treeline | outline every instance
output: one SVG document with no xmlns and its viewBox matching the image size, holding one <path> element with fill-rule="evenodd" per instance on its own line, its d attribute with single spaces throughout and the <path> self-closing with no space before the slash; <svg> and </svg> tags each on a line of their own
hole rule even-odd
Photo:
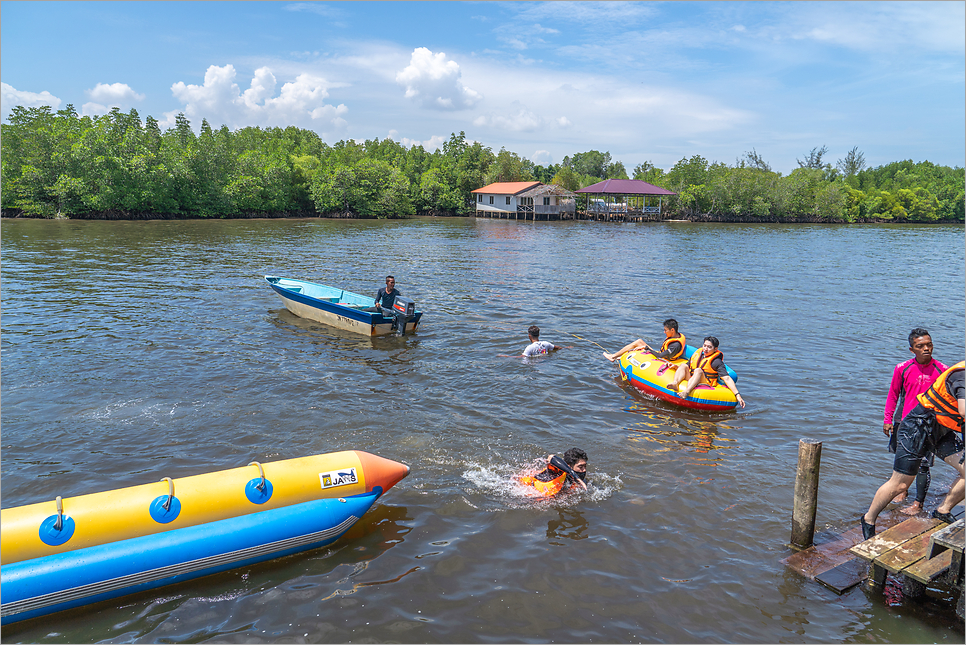
<svg viewBox="0 0 966 645">
<path fill-rule="evenodd" d="M 496 153 L 459 133 L 431 153 L 418 145 L 408 148 L 389 139 L 327 144 L 314 132 L 294 127 L 214 129 L 203 119 L 197 136 L 183 114 L 164 132 L 150 115 L 143 122 L 135 110 L 81 118 L 71 105 L 55 113 L 49 107 L 15 108 L 2 128 L 2 208 L 4 216 L 98 218 L 211 217 L 243 217 L 305 215 L 369 217 L 402 217 L 417 214 L 469 215 L 476 209 L 471 191 L 492 182 L 537 180 L 575 190 L 607 178 L 630 178 L 623 164 L 596 150 L 566 156 L 560 164 L 541 166 L 504 149 Z M 695 156 L 683 159 L 667 172 L 646 162 L 634 168 L 633 177 L 679 193 L 664 200 L 666 217 L 780 221 L 932 221 L 964 220 L 964 169 L 903 161 L 867 170 L 861 153 L 855 148 L 834 166 L 822 160 L 828 149 L 813 149 L 787 177 L 777 173 L 753 150 L 732 166 Z"/>
</svg>

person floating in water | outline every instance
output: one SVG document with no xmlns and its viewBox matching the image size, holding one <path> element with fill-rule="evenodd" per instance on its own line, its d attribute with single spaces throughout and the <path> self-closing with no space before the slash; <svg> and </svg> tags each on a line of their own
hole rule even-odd
<svg viewBox="0 0 966 645">
<path fill-rule="evenodd" d="M 548 342 L 539 340 L 540 330 L 538 326 L 533 325 L 528 328 L 528 336 L 531 343 L 524 350 L 522 356 L 529 357 L 537 355 L 546 354 L 561 349 L 561 347 Z"/>
<path fill-rule="evenodd" d="M 552 454 L 547 457 L 547 468 L 534 475 L 520 477 L 521 484 L 532 486 L 541 494 L 545 496 L 552 496 L 559 492 L 566 486 L 578 484 L 586 491 L 587 487 L 585 482 L 588 458 L 587 453 L 581 449 L 575 447 L 567 450 L 562 458 Z"/>
<path fill-rule="evenodd" d="M 678 324 L 675 319 L 669 318 L 663 322 L 665 338 L 660 351 L 656 351 L 640 338 L 612 354 L 604 352 L 603 356 L 612 362 L 628 352 L 642 349 L 651 352 L 656 358 L 668 360 L 675 360 L 683 357 L 685 348 L 686 340 L 685 336 L 678 331 Z"/>
<path fill-rule="evenodd" d="M 933 344 L 930 334 L 926 329 L 917 327 L 911 331 L 908 337 L 909 348 L 915 357 L 895 366 L 884 410 L 883 433 L 890 437 L 889 452 L 896 453 L 896 432 L 902 419 L 909 414 L 918 403 L 918 396 L 926 392 L 939 375 L 947 369 L 946 365 L 933 358 Z M 934 461 L 934 454 L 928 451 L 920 462 L 916 482 L 916 500 L 901 512 L 914 516 L 922 510 L 931 479 L 930 468 Z M 893 501 L 900 503 L 906 499 L 906 492 L 901 492 Z"/>
</svg>

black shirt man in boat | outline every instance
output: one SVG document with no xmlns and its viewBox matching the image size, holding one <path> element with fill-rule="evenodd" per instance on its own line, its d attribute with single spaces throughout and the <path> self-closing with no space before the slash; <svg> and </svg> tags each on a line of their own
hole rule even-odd
<svg viewBox="0 0 966 645">
<path fill-rule="evenodd" d="M 557 494 L 568 484 L 578 484 L 586 491 L 587 486 L 584 480 L 586 476 L 588 457 L 586 452 L 581 449 L 574 447 L 566 451 L 562 459 L 556 455 L 552 454 L 547 457 L 547 465 L 544 470 L 535 474 L 520 477 L 521 484 L 533 487 L 537 494 L 543 496 L 551 496 Z"/>
<path fill-rule="evenodd" d="M 649 352 L 659 359 L 674 360 L 683 357 L 686 341 L 685 336 L 678 331 L 678 322 L 672 317 L 663 322 L 665 339 L 660 350 L 656 351 L 641 339 L 637 339 L 615 353 L 611 354 L 604 352 L 604 357 L 613 362 L 625 354 L 637 350 L 644 350 Z"/>
<path fill-rule="evenodd" d="M 692 390 L 700 384 L 704 383 L 714 387 L 721 381 L 733 392 L 740 407 L 745 408 L 745 402 L 739 393 L 733 380 L 728 374 L 723 358 L 723 354 L 718 350 L 719 342 L 717 338 L 713 336 L 706 337 L 700 350 L 694 352 L 686 363 L 677 366 L 673 381 L 669 388 L 678 391 L 680 398 L 687 398 Z M 684 381 L 683 389 L 679 388 Z"/>
<path fill-rule="evenodd" d="M 386 287 L 379 289 L 375 298 L 375 305 L 364 310 L 371 312 L 381 312 L 388 317 L 392 317 L 392 309 L 396 296 L 401 295 L 401 292 L 395 288 L 395 277 L 389 274 L 386 278 Z"/>
<path fill-rule="evenodd" d="M 402 295 L 395 287 L 395 277 L 389 274 L 386 278 L 386 287 L 378 290 L 376 298 L 376 304 L 374 309 L 377 311 L 381 309 L 392 309 L 396 296 Z"/>
<path fill-rule="evenodd" d="M 875 522 L 880 512 L 901 492 L 906 492 L 916 476 L 922 456 L 931 451 L 956 470 L 958 476 L 944 500 L 932 513 L 932 517 L 950 523 L 956 520 L 951 513 L 952 508 L 966 497 L 964 482 L 964 449 L 962 437 L 966 415 L 966 361 L 961 361 L 943 372 L 928 390 L 918 396 L 918 405 L 901 421 L 897 430 L 896 453 L 892 477 L 879 487 L 868 510 L 860 519 L 864 539 L 868 539 L 875 535 Z"/>
</svg>

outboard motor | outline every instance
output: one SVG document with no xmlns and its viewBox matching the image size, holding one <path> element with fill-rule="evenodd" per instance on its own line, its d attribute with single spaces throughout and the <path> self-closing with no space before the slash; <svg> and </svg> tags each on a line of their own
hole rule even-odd
<svg viewBox="0 0 966 645">
<path fill-rule="evenodd" d="M 415 317 L 415 302 L 401 296 L 396 296 L 393 305 L 392 309 L 382 308 L 383 316 L 394 318 L 393 329 L 399 330 L 402 336 L 406 334 L 406 324 Z"/>
</svg>

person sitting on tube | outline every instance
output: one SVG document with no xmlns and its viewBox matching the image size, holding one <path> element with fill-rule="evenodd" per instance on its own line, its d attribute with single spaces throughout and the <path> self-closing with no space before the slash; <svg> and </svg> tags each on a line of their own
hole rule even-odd
<svg viewBox="0 0 966 645">
<path fill-rule="evenodd" d="M 688 362 L 677 366 L 673 381 L 669 388 L 678 391 L 680 398 L 687 398 L 692 390 L 700 384 L 705 383 L 713 387 L 717 385 L 719 379 L 733 392 L 740 407 L 744 409 L 745 403 L 738 391 L 734 382 L 727 372 L 722 353 L 718 350 L 719 342 L 716 337 L 709 336 L 705 338 L 701 349 L 694 352 Z M 679 389 L 681 382 L 685 382 L 684 389 Z"/>
<path fill-rule="evenodd" d="M 620 350 L 612 354 L 604 352 L 603 356 L 612 362 L 628 352 L 638 350 L 644 350 L 649 352 L 659 359 L 674 360 L 683 357 L 686 341 L 685 336 L 678 331 L 678 324 L 675 319 L 669 318 L 663 322 L 665 338 L 660 350 L 656 351 L 641 339 L 637 339 Z"/>
</svg>

